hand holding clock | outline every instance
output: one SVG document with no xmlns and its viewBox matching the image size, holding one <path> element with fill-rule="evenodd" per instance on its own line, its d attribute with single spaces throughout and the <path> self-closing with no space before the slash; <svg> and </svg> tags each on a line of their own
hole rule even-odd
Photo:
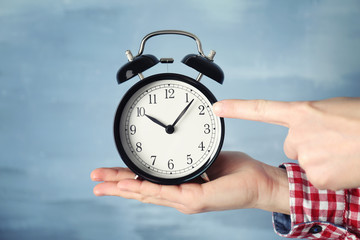
<svg viewBox="0 0 360 240">
<path fill-rule="evenodd" d="M 159 185 L 148 181 L 134 180 L 134 174 L 128 168 L 101 168 L 94 170 L 91 174 L 92 181 L 103 181 L 94 187 L 94 195 L 101 196 L 109 195 L 138 200 L 143 202 L 172 207 L 184 213 L 190 214 L 211 211 L 215 211 L 244 208 L 257 208 L 289 214 L 289 194 L 287 176 L 285 170 L 262 163 L 253 159 L 244 153 L 234 152 L 222 152 L 214 163 L 207 171 L 211 181 L 203 184 L 197 183 L 187 183 L 179 185 Z"/>
</svg>

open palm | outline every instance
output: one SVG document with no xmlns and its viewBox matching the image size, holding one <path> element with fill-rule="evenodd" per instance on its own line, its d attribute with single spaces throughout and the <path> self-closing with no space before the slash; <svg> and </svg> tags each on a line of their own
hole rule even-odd
<svg viewBox="0 0 360 240">
<path fill-rule="evenodd" d="M 100 196 L 109 195 L 138 200 L 142 202 L 166 206 L 175 208 L 181 212 L 189 214 L 202 212 L 244 208 L 260 208 L 273 211 L 288 212 L 288 204 L 285 199 L 283 208 L 278 206 L 280 203 L 277 198 L 278 194 L 286 193 L 288 196 L 286 172 L 281 169 L 270 166 L 255 160 L 244 153 L 236 152 L 222 152 L 216 161 L 207 171 L 207 173 L 211 181 L 206 183 L 186 183 L 179 185 L 159 185 L 147 181 L 135 180 L 134 175 L 128 168 L 103 168 L 95 169 L 91 174 L 93 181 L 104 181 L 94 187 L 94 194 Z"/>
</svg>

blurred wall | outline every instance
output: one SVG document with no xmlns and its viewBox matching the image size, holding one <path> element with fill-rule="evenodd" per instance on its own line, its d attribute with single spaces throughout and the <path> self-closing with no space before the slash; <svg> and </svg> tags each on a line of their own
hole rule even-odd
<svg viewBox="0 0 360 240">
<path fill-rule="evenodd" d="M 142 38 L 149 32 L 164 29 L 178 29 L 192 32 L 200 38 L 206 53 L 213 49 L 217 51 L 215 61 L 225 72 L 225 82 L 221 86 L 205 78 L 201 81 L 212 90 L 219 99 L 232 98 L 254 99 L 259 98 L 290 101 L 320 99 L 341 96 L 360 96 L 360 1 L 324 1 L 316 0 L 294 1 L 250 1 L 223 1 L 187 0 L 181 1 L 147 0 L 122 1 L 110 0 L 100 1 L 90 0 L 36 1 L 16 0 L 0 2 L 0 209 L 0 239 L 198 239 L 280 239 L 272 231 L 271 213 L 258 210 L 238 210 L 186 216 L 172 209 L 144 204 L 114 197 L 96 198 L 92 193 L 93 185 L 88 176 L 92 169 L 103 166 L 124 166 L 113 143 L 112 128 L 114 113 L 118 103 L 125 92 L 137 79 L 118 86 L 115 79 L 116 70 L 127 61 L 124 52 L 129 49 L 136 53 Z M 237 120 L 226 120 L 225 150 L 243 151 L 268 164 L 277 165 L 288 160 L 282 151 L 282 144 L 287 133 L 285 128 L 262 123 Z M 185 38 L 169 36 L 149 40 L 145 51 L 160 57 L 175 57 L 175 63 L 169 66 L 159 65 L 143 74 L 147 76 L 156 72 L 180 72 L 194 77 L 198 74 L 179 63 L 187 53 L 196 53 L 195 43 Z"/>
</svg>

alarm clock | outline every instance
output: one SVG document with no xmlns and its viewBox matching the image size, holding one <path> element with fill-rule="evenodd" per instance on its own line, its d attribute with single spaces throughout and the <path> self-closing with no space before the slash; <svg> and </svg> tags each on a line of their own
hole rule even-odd
<svg viewBox="0 0 360 240">
<path fill-rule="evenodd" d="M 129 61 L 117 71 L 117 80 L 120 84 L 138 75 L 140 80 L 127 91 L 120 102 L 116 111 L 114 123 L 114 136 L 117 149 L 123 161 L 138 177 L 158 184 L 171 185 L 180 184 L 201 176 L 206 180 L 209 180 L 205 172 L 217 158 L 222 148 L 224 137 L 224 119 L 216 116 L 212 110 L 212 104 L 217 101 L 214 95 L 200 81 L 203 75 L 222 84 L 224 79 L 224 74 L 220 67 L 213 62 L 215 51 L 211 51 L 207 57 L 203 52 L 201 42 L 194 34 L 188 32 L 176 30 L 163 30 L 150 33 L 142 39 L 138 54 L 134 57 L 129 49 L 125 52 Z M 184 57 L 183 63 L 199 72 L 197 79 L 177 73 L 161 73 L 144 77 L 143 72 L 160 62 L 169 64 L 175 61 L 171 58 L 158 58 L 153 55 L 143 53 L 146 41 L 155 36 L 169 34 L 187 36 L 196 41 L 198 54 L 189 54 Z"/>
</svg>

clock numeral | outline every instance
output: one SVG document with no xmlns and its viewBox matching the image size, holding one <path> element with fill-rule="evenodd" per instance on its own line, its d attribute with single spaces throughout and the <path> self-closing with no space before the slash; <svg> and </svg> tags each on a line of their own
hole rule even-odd
<svg viewBox="0 0 360 240">
<path fill-rule="evenodd" d="M 200 151 L 204 151 L 205 147 L 203 141 L 202 141 L 198 147 L 200 149 L 202 150 Z"/>
<path fill-rule="evenodd" d="M 188 154 L 187 157 L 187 164 L 189 164 L 189 165 L 193 163 L 193 159 L 191 158 L 191 154 Z"/>
<path fill-rule="evenodd" d="M 143 107 L 137 107 L 137 117 L 140 117 L 145 116 L 145 108 Z"/>
<path fill-rule="evenodd" d="M 132 134 L 133 136 L 136 132 L 136 126 L 135 125 L 131 125 L 129 128 L 131 136 Z"/>
<path fill-rule="evenodd" d="M 149 94 L 149 104 L 157 104 L 156 98 L 156 94 Z"/>
<path fill-rule="evenodd" d="M 187 92 L 185 96 L 186 103 L 189 103 L 189 96 Z"/>
<path fill-rule="evenodd" d="M 142 150 L 142 143 L 141 142 L 137 142 L 136 145 L 136 150 L 137 152 L 141 152 Z"/>
<path fill-rule="evenodd" d="M 210 125 L 208 124 L 204 124 L 205 129 L 204 132 L 205 134 L 209 134 L 211 130 L 210 129 Z"/>
<path fill-rule="evenodd" d="M 200 110 L 199 115 L 205 115 L 205 106 L 203 105 L 201 105 L 197 108 Z"/>
<path fill-rule="evenodd" d="M 176 97 L 174 96 L 175 90 L 171 88 L 169 89 L 165 89 L 165 99 L 173 99 Z"/>
<path fill-rule="evenodd" d="M 170 170 L 174 169 L 174 166 L 173 159 L 170 159 L 168 162 L 168 167 Z"/>
<path fill-rule="evenodd" d="M 152 155 L 150 158 L 153 160 L 152 165 L 155 165 L 156 157 L 158 156 Z"/>
</svg>

